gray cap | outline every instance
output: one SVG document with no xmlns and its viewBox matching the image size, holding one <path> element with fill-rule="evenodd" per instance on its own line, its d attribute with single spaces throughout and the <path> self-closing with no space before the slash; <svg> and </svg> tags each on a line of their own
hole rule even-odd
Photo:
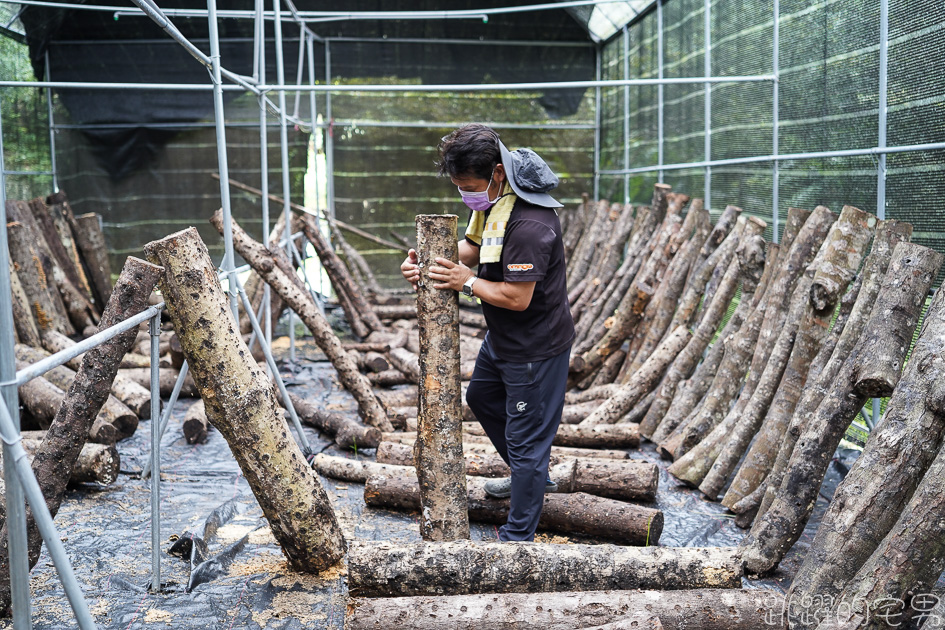
<svg viewBox="0 0 945 630">
<path fill-rule="evenodd" d="M 559 179 L 545 162 L 531 149 L 524 148 L 511 152 L 507 148 L 503 142 L 499 141 L 502 162 L 505 167 L 510 185 L 517 196 L 532 204 L 549 208 L 557 208 L 563 205 L 546 193 L 558 186 Z"/>
</svg>

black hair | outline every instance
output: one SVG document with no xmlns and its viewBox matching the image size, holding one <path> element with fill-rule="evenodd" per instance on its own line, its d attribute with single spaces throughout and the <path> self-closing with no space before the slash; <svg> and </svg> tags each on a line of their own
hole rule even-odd
<svg viewBox="0 0 945 630">
<path fill-rule="evenodd" d="M 440 159 L 436 164 L 439 174 L 454 177 L 473 176 L 484 179 L 491 179 L 494 170 L 501 160 L 498 134 L 491 128 L 483 124 L 473 123 L 462 127 L 443 137 L 438 147 Z"/>
</svg>

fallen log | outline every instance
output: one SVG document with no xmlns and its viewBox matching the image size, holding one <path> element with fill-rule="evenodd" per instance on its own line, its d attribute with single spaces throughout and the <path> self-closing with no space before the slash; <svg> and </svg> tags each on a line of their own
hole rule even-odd
<svg viewBox="0 0 945 630">
<path fill-rule="evenodd" d="M 945 292 L 938 290 L 933 300 L 904 373 L 889 403 L 882 423 L 873 430 L 863 452 L 836 491 L 792 587 L 797 594 L 820 593 L 837 597 L 892 527 L 933 459 L 945 435 L 945 416 L 942 412 L 943 342 L 945 333 Z M 902 326 L 914 331 L 927 291 L 942 264 L 943 255 L 916 244 L 900 243 L 894 252 L 892 261 L 861 340 L 838 379 L 848 393 L 856 384 L 857 355 L 873 350 L 863 344 L 874 338 L 869 331 L 876 326 Z M 812 453 L 805 448 L 819 418 L 815 417 L 796 445 L 779 494 L 763 518 L 756 544 L 752 549 L 752 558 L 763 556 L 779 562 L 780 557 L 766 553 L 770 544 L 763 536 L 765 523 L 785 523 L 782 499 L 802 498 L 807 488 L 819 489 L 830 457 L 845 428 L 832 430 L 827 439 L 820 438 L 830 449 L 829 454 Z M 787 544 L 793 544 L 797 535 L 792 527 L 784 537 Z M 807 480 L 806 488 L 795 490 L 792 481 Z M 848 394 L 847 399 L 865 401 L 865 394 Z M 828 398 L 816 412 L 831 411 Z M 810 512 L 804 510 L 797 519 L 805 523 Z M 832 566 L 820 566 L 814 563 L 829 560 Z M 902 348 L 898 363 L 907 350 Z"/>
<path fill-rule="evenodd" d="M 418 385 L 415 383 L 393 390 L 380 391 L 376 393 L 386 407 L 392 407 L 417 406 L 419 401 Z"/>
<path fill-rule="evenodd" d="M 569 494 L 546 494 L 538 529 L 606 538 L 630 545 L 657 545 L 663 526 L 663 513 L 659 510 L 578 492 Z M 411 511 L 420 510 L 419 488 L 415 478 L 404 475 L 379 475 L 369 477 L 365 486 L 364 499 L 368 506 Z M 509 499 L 492 499 L 485 494 L 484 485 L 488 479 L 469 477 L 467 481 L 469 516 L 471 520 L 504 525 L 508 517 Z"/>
<path fill-rule="evenodd" d="M 149 367 L 137 367 L 129 368 L 121 367 L 119 371 L 119 375 L 132 381 L 145 388 L 150 388 L 150 375 L 151 371 Z M 162 367 L 159 370 L 159 386 L 161 396 L 170 397 L 179 375 L 179 370 Z M 192 376 L 189 372 L 183 382 L 179 395 L 181 397 L 187 398 L 200 397 Z"/>
<path fill-rule="evenodd" d="M 28 299 L 21 283 L 14 263 L 8 259 L 10 276 L 11 292 L 11 306 L 16 342 L 36 347 L 41 345 L 39 333 Z"/>
<path fill-rule="evenodd" d="M 681 325 L 667 338 L 639 370 L 633 374 L 628 382 L 622 386 L 618 393 L 604 403 L 592 414 L 579 425 L 581 426 L 592 426 L 598 424 L 611 424 L 616 422 L 657 385 L 666 367 L 687 344 L 693 335 Z"/>
<path fill-rule="evenodd" d="M 421 380 L 420 359 L 419 355 L 405 348 L 393 348 L 388 354 L 391 364 L 408 378 L 409 382 L 415 383 L 419 384 Z"/>
<path fill-rule="evenodd" d="M 626 423 L 622 422 L 617 424 L 604 424 L 589 426 L 565 424 L 560 424 L 553 441 L 553 445 L 567 447 L 606 448 L 612 449 L 631 448 L 639 447 L 639 435 L 638 426 L 634 423 Z M 468 435 L 486 436 L 485 430 L 477 423 L 465 422 L 463 426 L 463 432 Z"/>
<path fill-rule="evenodd" d="M 569 366 L 569 372 L 581 375 L 587 375 L 602 365 L 625 341 L 642 319 L 647 305 L 655 292 L 654 288 L 646 284 L 635 284 L 631 290 L 632 299 L 622 301 L 609 326 L 605 325 L 607 330 L 602 339 L 592 348 L 581 354 L 572 356 Z"/>
<path fill-rule="evenodd" d="M 60 252 L 56 252 L 55 244 L 50 242 L 50 248 L 61 263 L 61 267 L 72 284 L 79 290 L 90 306 L 95 302 L 92 283 L 86 271 L 76 237 L 77 222 L 67 198 L 64 192 L 60 191 L 50 195 L 44 200 L 38 199 L 30 202 L 30 206 L 38 222 L 42 223 L 49 219 L 61 247 Z M 97 320 L 98 314 L 106 302 L 99 300 L 97 308 L 93 307 L 93 317 Z M 54 240 L 51 235 L 47 237 L 47 242 Z M 42 227 L 45 234 L 49 234 L 46 227 Z M 60 253 L 66 255 L 60 260 Z M 34 201 L 41 202 L 34 205 Z"/>
<path fill-rule="evenodd" d="M 551 453 L 553 457 L 587 457 L 599 459 L 618 460 L 628 459 L 628 453 L 623 450 L 552 446 Z M 467 441 L 463 441 L 464 452 L 491 453 L 497 453 L 488 438 L 477 436 L 467 436 Z M 413 444 L 417 438 L 415 433 L 401 432 L 403 433 L 382 433 L 382 443 L 378 446 L 379 450 L 385 442 L 395 442 L 403 444 Z M 475 443 L 470 440 L 480 440 Z"/>
<path fill-rule="evenodd" d="M 195 228 L 191 228 L 145 245 L 144 250 L 151 260 L 162 262 L 165 270 L 160 287 L 201 397 L 205 401 L 207 417 L 227 441 L 291 567 L 298 570 L 319 572 L 335 564 L 344 554 L 345 542 L 327 495 L 290 434 L 286 423 L 279 412 L 272 385 L 264 371 L 252 360 L 218 282 L 215 268 Z"/>
<path fill-rule="evenodd" d="M 865 255 L 876 225 L 876 217 L 851 206 L 845 206 L 824 243 L 826 250 L 812 263 L 810 288 L 804 301 L 804 312 L 798 318 L 794 343 L 778 383 L 767 392 L 771 402 L 759 409 L 754 424 L 742 420 L 745 431 L 739 436 L 737 428 L 725 449 L 725 454 L 715 461 L 721 483 L 708 487 L 709 491 L 718 494 L 730 473 L 744 453 L 744 459 L 721 503 L 730 508 L 757 488 L 770 471 L 807 379 L 809 368 L 827 335 L 836 306 L 856 274 Z M 782 334 L 794 323 L 786 322 Z M 756 433 L 757 437 L 749 449 L 749 442 Z M 800 282 L 797 291 L 806 283 Z M 773 362 L 769 359 L 766 371 Z M 756 396 L 763 388 L 759 385 Z"/>
<path fill-rule="evenodd" d="M 356 399 L 360 413 L 365 422 L 382 430 L 391 431 L 392 427 L 384 409 L 371 390 L 370 382 L 360 373 L 345 352 L 339 340 L 290 265 L 283 251 L 277 247 L 266 248 L 249 237 L 234 221 L 232 227 L 234 248 L 272 288 L 300 317 L 312 334 L 319 348 L 324 352 L 335 368 L 343 385 Z M 211 219 L 211 223 L 222 233 L 223 227 L 222 210 L 218 210 Z"/>
<path fill-rule="evenodd" d="M 22 405 L 41 428 L 48 429 L 54 419 L 66 396 L 66 391 L 40 376 L 33 379 L 18 387 L 18 392 Z M 115 419 L 103 407 L 97 415 L 88 432 L 88 440 L 95 443 L 111 445 L 118 441 L 118 431 Z M 28 367 L 28 363 L 17 361 L 18 370 Z M 122 425 L 124 420 L 117 423 Z"/>
<path fill-rule="evenodd" d="M 877 523 L 896 514 L 918 481 L 909 486 L 915 472 L 925 469 L 934 454 L 928 455 L 927 440 L 940 441 L 945 424 L 939 421 L 930 434 L 912 429 L 914 442 L 899 444 L 903 437 L 896 432 L 916 421 L 915 428 L 929 423 L 925 405 L 917 406 L 915 400 L 923 400 L 937 375 L 928 373 L 929 358 L 940 351 L 934 330 L 941 320 L 942 298 L 932 304 L 925 332 L 932 332 L 924 341 L 921 334 L 901 391 L 891 401 L 886 420 L 871 437 L 871 457 L 861 456 L 837 491 L 792 588 L 799 593 L 809 593 L 809 585 L 816 584 L 819 593 L 836 597 L 842 587 L 836 580 L 849 579 L 875 545 L 870 545 L 863 540 L 877 530 Z M 840 369 L 830 394 L 822 401 L 797 441 L 774 501 L 743 543 L 747 568 L 756 573 L 767 572 L 777 565 L 801 534 L 809 518 L 831 457 L 850 422 L 866 400 L 866 396 L 854 392 L 856 356 L 870 350 L 858 343 Z M 908 319 L 888 321 L 887 314 L 894 304 L 905 310 L 914 302 L 921 303 L 942 262 L 943 256 L 919 245 L 901 242 L 896 248 L 866 328 L 890 325 L 908 325 Z M 862 470 L 866 462 L 875 463 L 874 456 L 889 457 L 882 444 L 886 431 L 894 441 L 896 454 L 907 458 L 911 472 L 893 480 L 893 470 L 884 467 Z M 851 557 L 830 567 L 814 566 L 815 558 L 822 562 L 833 550 L 854 542 L 860 547 L 848 550 Z M 864 536 L 856 535 L 846 523 L 855 509 L 865 520 L 854 528 Z M 837 519 L 836 511 L 841 505 L 844 509 L 842 532 L 835 531 Z M 874 502 L 878 495 L 884 496 L 882 503 L 865 505 L 864 501 Z M 891 526 L 891 522 L 874 540 L 880 539 Z M 878 469 L 888 473 L 875 477 Z M 867 488 L 864 475 L 871 477 Z"/>
<path fill-rule="evenodd" d="M 701 548 L 621 547 L 614 545 L 565 545 L 540 543 L 510 544 L 495 542 L 460 541 L 437 544 L 357 541 L 350 546 L 348 556 L 348 590 L 354 597 L 406 597 L 422 595 L 462 595 L 488 593 L 538 593 L 649 588 L 654 589 L 741 588 L 742 569 L 734 548 Z"/>
<path fill-rule="evenodd" d="M 93 483 L 101 485 L 109 485 L 118 479 L 120 467 L 120 457 L 115 445 L 95 443 L 86 443 L 82 447 L 71 473 L 69 484 L 82 483 Z M 40 450 L 41 444 L 45 436 L 45 431 L 21 432 L 23 439 L 21 443 L 27 454 L 31 457 Z"/>
<path fill-rule="evenodd" d="M 737 509 L 736 513 L 743 513 L 750 509 L 752 501 L 757 500 L 759 504 L 756 520 L 767 510 L 775 496 L 775 491 L 780 488 L 783 476 L 797 440 L 808 424 L 820 403 L 829 393 L 836 381 L 837 374 L 858 341 L 869 318 L 889 265 L 894 250 L 898 243 L 909 240 L 912 233 L 912 224 L 893 220 L 879 222 L 871 250 L 858 279 L 860 286 L 853 297 L 854 303 L 845 323 L 839 320 L 834 326 L 835 330 L 842 327 L 826 356 L 820 356 L 814 361 L 824 365 L 820 368 L 811 367 L 811 374 L 817 373 L 817 377 L 807 385 L 802 399 L 798 404 L 789 427 L 780 445 L 778 455 L 765 483 L 766 489 L 756 497 Z"/>
<path fill-rule="evenodd" d="M 112 395 L 128 407 L 141 419 L 149 419 L 151 411 L 150 407 L 151 395 L 149 390 L 150 382 L 147 388 L 118 371 L 113 381 L 112 388 Z M 54 330 L 43 333 L 41 340 L 42 347 L 51 354 L 65 350 L 75 345 L 71 339 Z M 65 364 L 76 371 L 81 363 L 81 357 L 75 357 Z"/>
<path fill-rule="evenodd" d="M 784 595 L 776 591 L 725 589 L 706 589 L 681 591 L 607 591 L 568 593 L 528 593 L 468 595 L 460 596 L 385 598 L 381 599 L 357 598 L 349 602 L 345 625 L 349 630 L 408 628 L 414 630 L 576 630 L 615 622 L 641 612 L 656 615 L 666 630 L 754 630 L 782 625 L 781 613 L 784 606 Z"/>
<path fill-rule="evenodd" d="M 206 441 L 210 427 L 211 426 L 207 417 L 204 400 L 200 399 L 190 405 L 185 413 L 182 423 L 182 431 L 187 443 L 192 444 L 204 443 Z"/>
<path fill-rule="evenodd" d="M 401 385 L 417 384 L 417 380 L 413 379 L 395 367 L 382 372 L 376 373 L 368 373 L 366 376 L 370 384 L 375 387 L 382 387 L 386 388 Z"/>
<path fill-rule="evenodd" d="M 119 358 L 131 348 L 136 333 L 132 330 L 122 333 L 85 353 L 81 366 L 39 448 L 35 453 L 31 468 L 52 518 L 57 514 L 74 467 L 84 445 L 96 415 L 108 396 L 112 379 L 118 368 Z M 110 300 L 103 311 L 101 326 L 108 328 L 146 309 L 148 298 L 161 272 L 162 268 L 130 256 L 126 261 Z M 0 610 L 7 610 L 11 603 L 11 590 L 8 546 L 0 544 Z M 30 568 L 36 564 L 43 544 L 43 540 L 30 510 L 27 514 L 28 555 Z M 9 536 L 6 522 L 0 530 L 0 540 L 7 540 Z"/>
<path fill-rule="evenodd" d="M 138 416 L 130 409 L 109 393 L 96 418 L 94 424 L 108 423 L 114 428 L 115 440 L 119 441 L 132 436 L 138 427 Z M 77 372 L 62 364 L 44 373 L 43 377 L 64 392 L 68 391 L 75 380 Z M 44 350 L 21 345 L 17 345 L 14 350 L 18 361 L 22 361 L 26 364 L 33 364 L 49 356 Z"/>
<path fill-rule="evenodd" d="M 324 409 L 312 401 L 290 393 L 290 399 L 299 418 L 303 423 L 316 428 L 326 434 L 335 438 L 335 443 L 340 447 L 354 450 L 376 448 L 380 444 L 381 436 L 381 431 L 375 427 L 367 427 L 349 418 L 342 414 Z"/>
</svg>

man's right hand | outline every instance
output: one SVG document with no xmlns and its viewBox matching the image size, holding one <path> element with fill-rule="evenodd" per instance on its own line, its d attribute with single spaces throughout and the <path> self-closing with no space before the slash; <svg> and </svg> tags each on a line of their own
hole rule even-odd
<svg viewBox="0 0 945 630">
<path fill-rule="evenodd" d="M 404 278 L 413 285 L 415 291 L 420 278 L 420 271 L 418 265 L 419 260 L 416 251 L 413 249 L 409 249 L 407 257 L 401 265 L 401 271 Z"/>
</svg>

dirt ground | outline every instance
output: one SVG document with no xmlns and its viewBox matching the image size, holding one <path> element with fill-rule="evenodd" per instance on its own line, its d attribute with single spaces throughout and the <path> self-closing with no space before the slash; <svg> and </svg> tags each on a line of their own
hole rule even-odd
<svg viewBox="0 0 945 630">
<path fill-rule="evenodd" d="M 135 436 L 119 444 L 122 475 L 111 487 L 80 486 L 70 490 L 55 523 L 99 628 L 111 630 L 237 628 L 279 630 L 343 628 L 347 594 L 344 563 L 318 576 L 290 571 L 247 484 L 221 435 L 212 429 L 206 443 L 190 446 L 183 439 L 180 422 L 192 400 L 181 400 L 161 441 L 160 526 L 160 593 L 150 593 L 151 573 L 150 484 L 138 475 L 150 451 L 149 422 L 143 422 Z M 666 465 L 649 445 L 631 452 L 632 457 L 655 462 L 662 468 L 657 506 L 665 512 L 661 546 L 736 546 L 744 534 L 720 505 L 703 500 L 698 493 L 680 486 L 666 473 Z M 322 478 L 347 539 L 420 541 L 416 516 L 365 507 L 362 485 Z M 328 408 L 355 414 L 354 400 L 339 387 L 332 368 L 309 340 L 298 342 L 296 363 L 279 362 L 290 391 L 318 400 Z M 54 567 L 45 550 L 31 576 L 34 629 L 63 629 L 77 627 Z M 772 579 L 744 581 L 745 588 L 785 589 L 799 564 L 827 503 L 822 496 L 807 531 Z M 192 533 L 202 536 L 205 523 L 212 513 L 220 527 L 206 541 L 211 560 L 192 575 L 189 554 L 182 558 L 168 553 L 176 541 Z M 307 436 L 314 449 L 340 455 L 329 440 L 306 427 Z M 473 523 L 473 540 L 496 540 L 495 526 Z M 832 493 L 844 466 L 833 463 L 824 492 Z M 539 540 L 566 544 L 580 539 L 540 532 Z M 343 453 L 347 457 L 373 458 L 373 451 Z M 286 343 L 279 343 L 276 354 L 286 355 Z M 0 622 L 0 628 L 13 628 L 9 620 Z"/>
</svg>

